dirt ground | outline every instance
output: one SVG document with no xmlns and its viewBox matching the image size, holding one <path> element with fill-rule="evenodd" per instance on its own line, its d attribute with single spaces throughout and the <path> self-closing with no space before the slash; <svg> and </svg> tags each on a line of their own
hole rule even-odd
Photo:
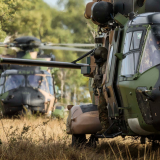
<svg viewBox="0 0 160 160">
<path fill-rule="evenodd" d="M 120 137 L 113 139 L 100 139 L 97 148 L 85 147 L 83 146 L 80 148 L 71 147 L 71 136 L 65 133 L 65 120 L 50 119 L 46 119 L 41 117 L 25 117 L 21 117 L 18 119 L 1 119 L 0 122 L 0 160 L 40 160 L 44 159 L 49 160 L 49 159 L 56 160 L 101 160 L 128 160 L 132 159 L 132 160 L 136 159 L 143 160 L 141 159 L 148 160 L 156 160 L 160 159 L 159 147 L 156 151 L 152 151 L 151 144 L 147 142 L 146 146 L 141 144 L 139 139 L 136 140 L 129 137 L 124 139 Z"/>
</svg>

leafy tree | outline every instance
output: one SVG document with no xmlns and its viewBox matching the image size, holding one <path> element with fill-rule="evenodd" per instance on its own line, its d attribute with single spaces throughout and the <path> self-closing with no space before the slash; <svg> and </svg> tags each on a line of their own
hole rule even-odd
<svg viewBox="0 0 160 160">
<path fill-rule="evenodd" d="M 84 0 L 77 1 L 75 0 L 59 0 L 59 5 L 64 4 L 64 11 L 58 10 L 54 8 L 49 7 L 43 0 L 0 0 L 0 8 L 1 6 L 0 15 L 0 40 L 3 41 L 6 35 L 10 35 L 14 38 L 18 36 L 27 35 L 34 36 L 41 39 L 42 42 L 63 43 L 94 43 L 93 35 L 94 37 L 94 25 L 86 20 L 83 15 L 85 7 Z M 80 71 L 74 70 L 63 69 L 59 69 L 55 71 L 55 77 L 57 84 L 61 90 L 61 99 L 63 100 L 64 95 L 74 95 L 74 100 L 79 101 L 83 100 L 79 97 L 84 97 L 84 92 L 81 88 L 86 87 L 88 79 L 81 75 Z M 51 52 L 56 55 L 56 60 L 61 61 L 71 62 L 79 57 L 81 54 L 76 52 L 64 51 L 53 50 L 44 51 L 46 55 Z M 84 60 L 81 62 L 85 62 Z"/>
</svg>

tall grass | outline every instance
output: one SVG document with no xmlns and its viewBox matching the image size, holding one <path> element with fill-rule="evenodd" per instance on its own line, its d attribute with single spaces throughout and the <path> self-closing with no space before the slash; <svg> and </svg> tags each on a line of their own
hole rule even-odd
<svg viewBox="0 0 160 160">
<path fill-rule="evenodd" d="M 71 137 L 65 133 L 65 121 L 61 120 L 51 119 L 46 119 L 42 117 L 20 117 L 20 119 L 1 119 L 0 122 L 0 159 L 5 160 L 11 160 L 15 159 L 22 160 L 39 160 L 43 159 L 62 160 L 106 160 L 132 160 L 136 159 L 143 160 L 156 160 L 160 159 L 160 153 L 159 149 L 152 151 L 150 142 L 145 145 L 141 145 L 139 139 L 135 140 L 128 137 L 125 140 L 120 137 L 113 139 L 101 139 L 96 149 L 92 148 L 82 147 L 78 149 L 71 146 Z"/>
</svg>

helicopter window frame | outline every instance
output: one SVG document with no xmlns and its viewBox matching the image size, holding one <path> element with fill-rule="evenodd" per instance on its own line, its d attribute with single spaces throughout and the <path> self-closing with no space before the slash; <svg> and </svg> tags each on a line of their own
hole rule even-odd
<svg viewBox="0 0 160 160">
<path fill-rule="evenodd" d="M 110 76 L 111 71 L 112 61 L 114 50 L 113 44 L 112 46 L 111 44 L 108 58 L 107 65 L 107 84 L 109 82 Z"/>
<path fill-rule="evenodd" d="M 5 76 L 1 76 L 0 81 L 0 94 L 1 96 L 4 92 L 4 86 L 5 80 Z M 3 77 L 3 82 L 1 81 L 2 79 Z"/>
<path fill-rule="evenodd" d="M 132 32 L 132 37 L 130 42 L 129 51 L 125 53 L 124 54 L 124 49 L 126 42 L 125 44 L 126 38 L 124 41 L 123 50 L 123 54 L 125 58 L 122 60 L 121 71 L 121 76 L 124 77 L 122 76 L 127 77 L 133 77 L 138 71 L 138 67 L 140 60 L 140 56 L 142 52 L 142 47 L 144 43 L 145 36 L 146 34 L 147 28 L 143 27 L 136 27 L 134 28 L 128 28 L 127 32 L 126 33 L 126 34 Z M 133 54 L 134 59 L 133 60 L 134 68 L 134 72 L 130 73 L 123 73 L 123 71 L 124 71 L 122 66 L 124 62 L 125 61 L 127 56 L 131 54 Z M 130 50 L 131 46 L 131 44 L 133 37 L 134 32 L 138 32 L 136 31 L 142 31 L 141 39 L 140 41 L 139 48 Z M 136 54 L 140 54 L 137 57 L 134 55 Z M 136 57 L 137 61 L 136 63 L 135 61 L 135 57 Z"/>
<path fill-rule="evenodd" d="M 154 25 L 150 25 L 150 27 L 148 31 L 148 34 L 146 38 L 144 48 L 143 53 L 141 57 L 139 68 L 139 73 L 142 74 L 155 67 L 156 66 L 160 65 L 159 58 L 160 58 L 159 53 L 160 53 L 158 49 L 156 47 L 157 44 L 156 43 L 157 40 L 156 39 L 154 36 L 153 32 L 153 28 L 157 26 L 160 26 L 159 24 L 152 24 Z M 144 63 L 144 61 L 148 62 L 148 66 L 146 68 L 146 65 L 143 69 Z M 152 42 L 152 44 L 148 44 L 150 43 Z M 153 59 L 150 57 L 154 57 Z M 149 50 L 149 52 L 146 51 Z M 147 54 L 148 52 L 148 56 Z M 153 40 L 150 40 L 151 39 Z"/>
<path fill-rule="evenodd" d="M 47 75 L 39 74 L 30 74 L 28 75 L 27 75 L 26 79 L 27 85 L 25 86 L 30 87 L 31 87 L 39 89 L 45 92 L 50 93 L 49 88 L 48 82 L 46 76 Z M 29 76 L 36 76 L 42 78 L 43 76 L 43 79 L 41 79 L 41 84 L 39 85 L 38 83 L 38 87 L 32 86 L 34 85 L 29 83 L 32 81 L 29 81 L 28 77 L 29 79 Z M 46 85 L 44 86 L 46 86 L 45 90 L 42 86 L 42 81 L 45 80 Z M 31 82 L 33 83 L 33 81 Z"/>
<path fill-rule="evenodd" d="M 0 94 L 1 96 L 4 92 L 4 85 L 6 80 L 5 76 L 2 76 L 1 75 L 1 80 L 2 78 L 3 77 L 4 80 L 3 83 L 0 83 Z"/>
<path fill-rule="evenodd" d="M 48 84 L 50 94 L 54 96 L 55 95 L 55 91 L 53 83 L 53 77 L 48 75 L 47 77 L 46 75 L 46 77 Z M 51 86 L 51 90 L 50 88 Z M 48 79 L 49 78 L 51 79 Z M 49 81 L 50 80 L 52 81 Z"/>
</svg>

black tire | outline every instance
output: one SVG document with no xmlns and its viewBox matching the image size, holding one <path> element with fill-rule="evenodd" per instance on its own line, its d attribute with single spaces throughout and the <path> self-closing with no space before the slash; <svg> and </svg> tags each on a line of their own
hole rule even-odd
<svg viewBox="0 0 160 160">
<path fill-rule="evenodd" d="M 32 115 L 32 111 L 29 109 L 23 109 L 17 113 L 19 114 L 17 115 L 22 116 L 31 116 Z"/>
<path fill-rule="evenodd" d="M 87 142 L 86 135 L 84 134 L 72 134 L 72 146 L 74 146 L 79 147 L 83 145 Z"/>
<path fill-rule="evenodd" d="M 89 139 L 89 142 L 87 144 L 88 147 L 96 148 L 97 146 L 98 138 L 97 138 L 93 135 L 91 135 Z"/>
</svg>

